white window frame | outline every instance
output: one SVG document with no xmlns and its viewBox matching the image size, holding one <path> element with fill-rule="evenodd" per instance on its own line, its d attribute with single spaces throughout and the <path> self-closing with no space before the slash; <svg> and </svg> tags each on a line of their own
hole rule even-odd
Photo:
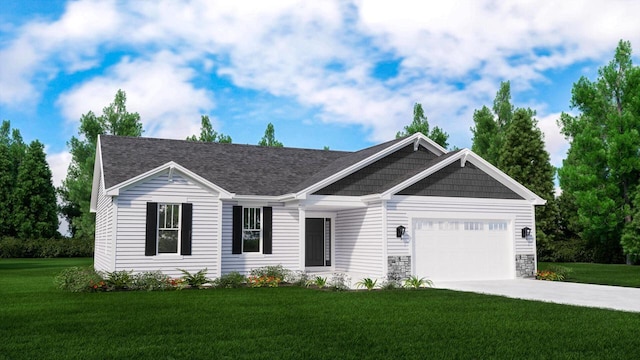
<svg viewBox="0 0 640 360">
<path fill-rule="evenodd" d="M 181 237 L 182 215 L 182 205 L 179 203 L 166 202 L 160 203 L 160 202 L 156 205 L 158 206 L 157 211 L 158 217 L 157 215 L 156 232 L 157 230 L 156 239 L 156 254 L 161 256 L 164 255 L 175 255 L 180 254 L 181 244 Z M 161 206 L 176 206 L 178 213 L 178 220 L 177 227 L 165 227 L 161 228 L 160 225 Z M 160 252 L 160 231 L 177 231 L 177 246 L 175 252 Z M 165 210 L 165 226 L 166 224 L 166 217 L 167 213 Z"/>
<path fill-rule="evenodd" d="M 264 212 L 262 206 L 242 206 L 242 237 L 241 241 L 242 249 L 242 253 L 251 254 L 262 254 L 263 248 L 263 216 Z M 257 251 L 245 251 L 245 231 L 259 232 L 259 245 Z M 248 210 L 249 214 L 252 209 L 259 211 L 259 218 L 257 222 L 255 220 L 255 211 L 254 213 L 253 226 L 250 218 L 248 222 L 249 226 L 245 228 L 245 215 Z M 256 229 L 256 223 L 259 226 Z"/>
</svg>

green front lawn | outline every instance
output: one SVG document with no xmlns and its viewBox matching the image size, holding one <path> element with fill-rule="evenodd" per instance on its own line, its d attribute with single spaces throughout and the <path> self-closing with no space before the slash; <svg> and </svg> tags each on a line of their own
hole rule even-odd
<svg viewBox="0 0 640 360">
<path fill-rule="evenodd" d="M 631 287 L 636 287 L 640 288 L 640 266 L 634 266 L 619 264 L 605 264 L 583 263 L 548 263 L 542 262 L 538 264 L 539 270 L 546 270 L 549 266 L 560 265 L 569 268 L 571 272 L 566 280 L 570 282 L 598 284 Z"/>
<path fill-rule="evenodd" d="M 65 293 L 54 289 L 52 277 L 63 268 L 79 264 L 90 264 L 90 259 L 0 260 L 0 359 L 44 359 L 61 358 L 94 359 L 128 358 L 143 359 L 349 359 L 376 358 L 384 359 L 465 358 L 605 359 L 640 358 L 638 342 L 640 314 L 560 305 L 433 289 L 421 290 L 333 292 L 291 287 L 196 290 L 160 292 Z"/>
</svg>

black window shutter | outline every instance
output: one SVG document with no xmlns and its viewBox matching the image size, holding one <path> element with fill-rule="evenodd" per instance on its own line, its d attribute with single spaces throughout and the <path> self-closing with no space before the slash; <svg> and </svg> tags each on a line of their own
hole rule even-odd
<svg viewBox="0 0 640 360">
<path fill-rule="evenodd" d="M 242 206 L 233 206 L 232 235 L 232 254 L 242 254 Z"/>
<path fill-rule="evenodd" d="M 272 254 L 272 207 L 263 207 L 263 254 Z"/>
<path fill-rule="evenodd" d="M 145 247 L 145 256 L 152 256 L 156 255 L 156 251 L 157 229 L 158 208 L 157 203 L 153 202 L 148 202 L 146 212 L 146 224 Z"/>
<path fill-rule="evenodd" d="M 192 221 L 193 205 L 190 203 L 182 203 L 181 236 L 181 255 L 191 255 L 192 249 Z"/>
</svg>

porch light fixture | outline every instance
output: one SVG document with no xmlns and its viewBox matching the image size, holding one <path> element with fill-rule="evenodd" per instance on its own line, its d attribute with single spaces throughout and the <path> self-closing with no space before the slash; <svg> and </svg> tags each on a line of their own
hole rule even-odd
<svg viewBox="0 0 640 360">
<path fill-rule="evenodd" d="M 531 234 L 531 228 L 527 227 L 523 227 L 521 231 L 522 238 L 526 238 L 530 236 Z"/>
<path fill-rule="evenodd" d="M 400 238 L 405 234 L 406 228 L 403 226 L 401 225 L 396 228 L 396 235 L 399 239 Z"/>
</svg>

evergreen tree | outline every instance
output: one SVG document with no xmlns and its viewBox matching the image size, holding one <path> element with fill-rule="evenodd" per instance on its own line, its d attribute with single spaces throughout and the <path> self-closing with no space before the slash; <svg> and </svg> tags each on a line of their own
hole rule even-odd
<svg viewBox="0 0 640 360">
<path fill-rule="evenodd" d="M 92 239 L 95 231 L 95 216 L 89 212 L 91 194 L 93 171 L 95 160 L 95 153 L 98 135 L 103 134 L 108 134 L 126 136 L 141 136 L 143 131 L 139 113 L 129 113 L 126 108 L 126 95 L 124 91 L 118 89 L 113 103 L 103 109 L 103 114 L 99 117 L 90 111 L 82 116 L 80 122 L 79 137 L 72 137 L 68 144 L 72 156 L 72 160 L 68 170 L 66 178 L 58 191 L 62 200 L 61 212 L 68 220 L 72 235 Z"/>
<path fill-rule="evenodd" d="M 194 135 L 190 136 L 185 140 L 192 141 L 209 142 L 228 143 L 232 143 L 231 137 L 215 131 L 212 126 L 209 117 L 205 115 L 202 115 L 201 120 L 201 130 L 199 138 Z"/>
<path fill-rule="evenodd" d="M 552 242 L 555 238 L 557 230 L 557 220 L 558 210 L 555 202 L 554 187 L 555 168 L 550 164 L 550 155 L 545 149 L 543 134 L 537 126 L 537 122 L 534 118 L 535 112 L 530 109 L 518 108 L 514 112 L 503 138 L 503 145 L 500 152 L 498 167 L 507 174 L 547 201 L 545 206 L 536 207 L 536 229 L 538 253 L 540 257 L 549 256 L 544 252 L 553 248 Z"/>
<path fill-rule="evenodd" d="M 4 236 L 12 236 L 14 233 L 11 219 L 12 217 L 12 203 L 13 191 L 15 182 L 13 181 L 11 172 L 12 162 L 10 156 L 9 146 L 3 142 L 0 142 L 0 169 L 2 169 L 0 172 L 0 238 Z"/>
<path fill-rule="evenodd" d="M 23 239 L 38 238 L 48 238 L 57 236 L 58 222 L 55 190 L 52 183 L 52 175 L 45 156 L 44 147 L 37 139 L 31 143 L 27 149 L 25 156 L 19 167 L 16 187 L 14 194 L 14 223 L 18 237 Z"/>
<path fill-rule="evenodd" d="M 472 146 L 471 150 L 476 153 L 489 162 L 494 165 L 498 165 L 499 149 L 496 144 L 496 140 L 499 135 L 499 128 L 498 124 L 495 120 L 493 115 L 488 107 L 484 106 L 479 110 L 475 110 L 473 117 L 475 125 L 471 130 L 474 135 L 472 139 Z"/>
<path fill-rule="evenodd" d="M 5 119 L 0 127 L 0 147 L 2 147 L 2 159 L 0 159 L 2 174 L 0 174 L 0 202 L 3 206 L 0 210 L 0 236 L 17 236 L 14 218 L 13 199 L 17 182 L 18 173 L 18 169 L 25 155 L 27 148 L 18 129 L 12 129 L 9 121 Z"/>
<path fill-rule="evenodd" d="M 440 128 L 436 126 L 430 131 L 429 123 L 421 104 L 415 103 L 413 111 L 413 122 L 404 127 L 403 131 L 397 132 L 396 138 L 399 138 L 411 135 L 419 132 L 426 136 L 444 148 L 448 148 L 448 141 L 449 135 Z"/>
<path fill-rule="evenodd" d="M 259 146 L 278 147 L 283 147 L 283 143 L 282 143 L 275 139 L 275 132 L 274 127 L 272 123 L 269 123 L 266 128 L 265 133 L 261 140 L 260 140 L 258 144 Z"/>
<path fill-rule="evenodd" d="M 473 117 L 475 126 L 470 129 L 473 133 L 472 144 L 472 150 L 492 164 L 497 166 L 501 150 L 503 147 L 503 137 L 510 124 L 513 117 L 514 107 L 511 103 L 510 81 L 502 82 L 493 103 L 493 114 L 489 108 L 485 106 L 481 110 L 476 110 Z"/>
<path fill-rule="evenodd" d="M 563 133 L 570 143 L 568 157 L 559 171 L 561 188 L 575 197 L 581 234 L 595 252 L 595 261 L 608 262 L 622 261 L 622 248 L 627 255 L 637 254 L 640 243 L 640 233 L 634 230 L 635 218 L 640 217 L 640 209 L 635 201 L 640 181 L 640 96 L 640 68 L 632 65 L 631 44 L 626 41 L 620 41 L 612 61 L 607 65 L 599 69 L 597 81 L 593 82 L 583 77 L 573 86 L 571 106 L 581 112 L 576 116 L 563 113 L 559 121 Z"/>
</svg>

